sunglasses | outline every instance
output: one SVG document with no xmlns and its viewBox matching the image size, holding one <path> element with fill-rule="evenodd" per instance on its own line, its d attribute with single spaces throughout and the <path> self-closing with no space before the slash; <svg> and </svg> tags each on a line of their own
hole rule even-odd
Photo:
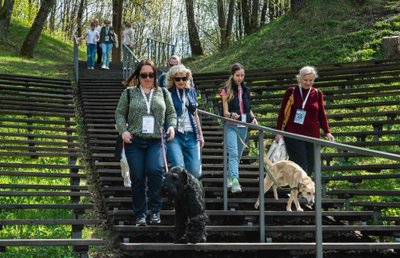
<svg viewBox="0 0 400 258">
<path fill-rule="evenodd" d="M 148 78 L 152 79 L 156 76 L 155 75 L 154 73 L 141 73 L 139 74 L 142 79 L 144 79 Z"/>
<path fill-rule="evenodd" d="M 174 80 L 176 82 L 180 82 L 181 81 L 185 82 L 189 79 L 186 77 L 175 77 Z"/>
</svg>

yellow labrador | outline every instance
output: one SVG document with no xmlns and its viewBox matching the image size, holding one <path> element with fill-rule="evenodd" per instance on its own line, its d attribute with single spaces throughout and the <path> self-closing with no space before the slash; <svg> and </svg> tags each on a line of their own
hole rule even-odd
<svg viewBox="0 0 400 258">
<path fill-rule="evenodd" d="M 293 162 L 288 160 L 284 160 L 272 163 L 264 153 L 264 162 L 267 166 L 271 174 L 274 179 L 271 179 L 271 176 L 267 174 L 264 179 L 264 193 L 268 191 L 273 186 L 274 196 L 277 201 L 278 199 L 277 188 L 283 186 L 289 186 L 291 189 L 289 200 L 288 199 L 286 210 L 288 211 L 292 211 L 291 206 L 294 201 L 297 211 L 303 211 L 298 200 L 298 193 L 301 193 L 301 196 L 305 198 L 308 206 L 314 205 L 315 195 L 315 185 L 312 180 L 300 166 Z M 259 197 L 255 205 L 256 210 L 259 206 Z M 264 140 L 264 150 L 265 148 L 268 140 Z"/>
</svg>

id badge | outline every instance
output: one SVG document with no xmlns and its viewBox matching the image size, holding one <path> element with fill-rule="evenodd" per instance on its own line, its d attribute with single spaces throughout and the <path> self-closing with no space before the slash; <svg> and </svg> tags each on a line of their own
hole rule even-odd
<svg viewBox="0 0 400 258">
<path fill-rule="evenodd" d="M 105 42 L 109 41 L 109 36 L 105 36 Z"/>
<path fill-rule="evenodd" d="M 241 117 L 241 122 L 247 122 L 247 114 L 242 114 Z M 245 127 L 245 125 L 242 125 L 238 124 L 237 127 Z"/>
<path fill-rule="evenodd" d="M 143 116 L 142 121 L 142 133 L 147 134 L 153 134 L 154 132 L 154 124 L 155 120 L 153 116 Z"/>
<path fill-rule="evenodd" d="M 296 112 L 294 119 L 294 123 L 301 124 L 303 124 L 305 119 L 306 113 L 306 111 L 301 109 L 297 109 Z"/>
</svg>

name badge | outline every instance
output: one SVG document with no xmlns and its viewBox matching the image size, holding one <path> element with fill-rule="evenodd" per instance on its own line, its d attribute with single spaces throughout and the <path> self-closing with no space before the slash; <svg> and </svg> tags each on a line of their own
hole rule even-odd
<svg viewBox="0 0 400 258">
<path fill-rule="evenodd" d="M 106 42 L 109 41 L 109 36 L 105 36 L 105 40 Z"/>
<path fill-rule="evenodd" d="M 303 124 L 305 119 L 306 113 L 306 111 L 302 109 L 297 109 L 296 112 L 294 119 L 294 123 L 301 124 Z"/>
<path fill-rule="evenodd" d="M 241 117 L 241 122 L 247 122 L 247 114 L 242 114 Z M 238 124 L 237 127 L 245 127 L 245 125 L 242 125 Z"/>
<path fill-rule="evenodd" d="M 142 133 L 147 134 L 153 134 L 154 132 L 154 124 L 155 120 L 153 116 L 143 116 L 142 121 Z"/>
</svg>

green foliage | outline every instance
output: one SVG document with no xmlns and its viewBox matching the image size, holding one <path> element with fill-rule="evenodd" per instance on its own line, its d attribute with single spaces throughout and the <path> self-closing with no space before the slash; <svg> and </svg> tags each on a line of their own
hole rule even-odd
<svg viewBox="0 0 400 258">
<path fill-rule="evenodd" d="M 398 1 L 387 0 L 367 1 L 363 4 L 354 1 L 338 0 L 331 1 L 317 0 L 308 1 L 304 9 L 297 13 L 288 12 L 286 16 L 281 17 L 266 25 L 258 32 L 247 37 L 242 41 L 233 43 L 230 47 L 214 55 L 201 57 L 197 59 L 191 59 L 183 61 L 195 72 L 227 71 L 233 62 L 240 62 L 248 69 L 288 67 L 296 67 L 307 64 L 323 64 L 358 61 L 382 58 L 382 51 L 380 47 L 381 40 L 383 36 L 400 35 L 399 26 L 400 16 L 396 10 L 400 5 Z"/>
<path fill-rule="evenodd" d="M 72 72 L 73 44 L 72 40 L 68 41 L 50 36 L 44 32 L 41 35 L 34 52 L 34 59 L 27 59 L 18 54 L 23 41 L 30 27 L 22 25 L 16 21 L 12 21 L 10 25 L 10 30 L 7 42 L 0 42 L 0 73 L 15 74 L 49 77 L 54 78 L 69 78 Z M 85 50 L 80 50 L 80 58 L 85 59 Z"/>
</svg>

